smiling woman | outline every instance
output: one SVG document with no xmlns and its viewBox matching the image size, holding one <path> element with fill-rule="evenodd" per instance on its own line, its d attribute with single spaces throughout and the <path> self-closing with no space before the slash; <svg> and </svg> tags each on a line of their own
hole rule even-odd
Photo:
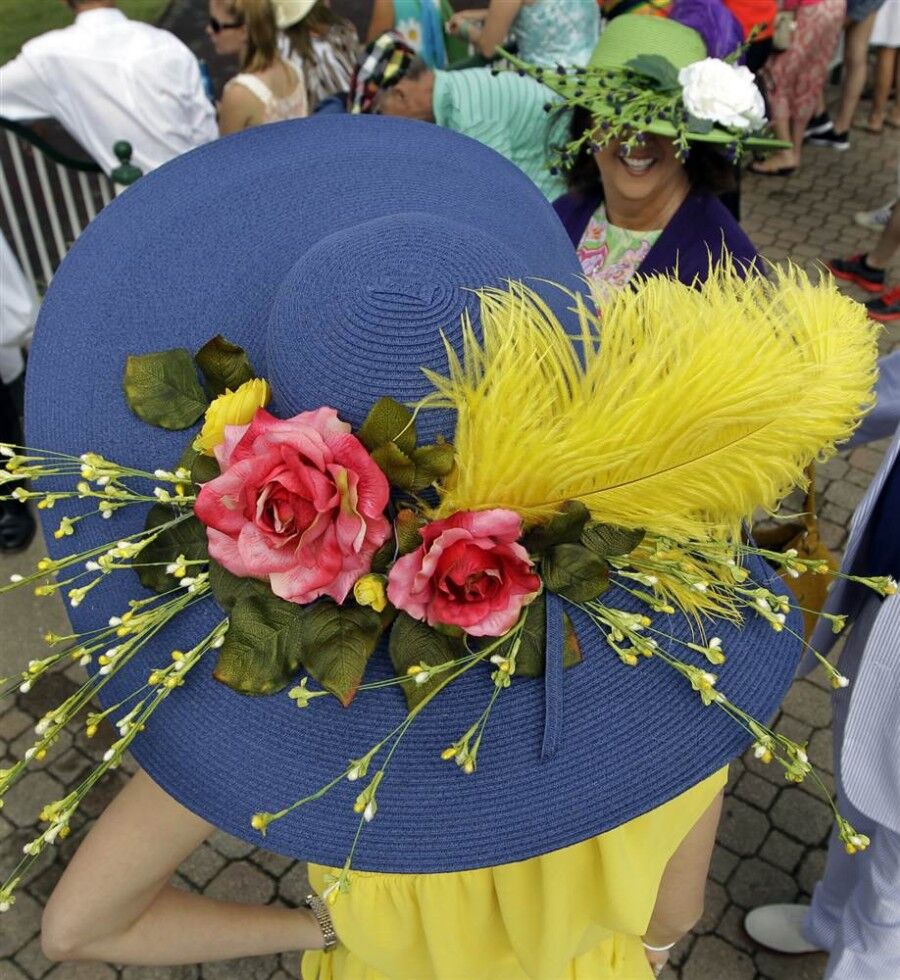
<svg viewBox="0 0 900 980">
<path fill-rule="evenodd" d="M 518 64 L 562 97 L 562 105 L 572 109 L 569 144 L 560 150 L 569 192 L 554 202 L 598 299 L 605 302 L 636 273 L 675 275 L 686 283 L 705 279 L 712 263 L 729 256 L 748 266 L 756 257 L 756 249 L 716 196 L 733 182 L 734 164 L 746 148 L 767 149 L 777 144 L 766 135 L 763 100 L 748 70 L 720 59 L 730 50 L 730 36 L 721 18 L 731 16 L 722 6 L 692 4 L 692 27 L 673 19 L 628 15 L 614 19 L 601 36 L 588 67 L 561 74 Z"/>
</svg>

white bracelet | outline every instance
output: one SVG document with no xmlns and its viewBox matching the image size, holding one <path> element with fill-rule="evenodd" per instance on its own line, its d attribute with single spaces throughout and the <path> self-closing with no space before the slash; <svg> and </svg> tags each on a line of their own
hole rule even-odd
<svg viewBox="0 0 900 980">
<path fill-rule="evenodd" d="M 672 942 L 672 943 L 659 947 L 650 945 L 642 940 L 642 944 L 645 949 L 651 952 L 661 953 L 669 951 L 677 944 L 678 940 Z"/>
</svg>

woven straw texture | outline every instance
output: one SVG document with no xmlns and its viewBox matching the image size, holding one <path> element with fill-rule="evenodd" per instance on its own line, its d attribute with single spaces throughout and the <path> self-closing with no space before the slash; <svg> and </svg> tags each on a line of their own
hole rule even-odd
<svg viewBox="0 0 900 980">
<path fill-rule="evenodd" d="M 62 265 L 44 302 L 30 366 L 27 408 L 29 445 L 76 454 L 89 449 L 143 468 L 173 467 L 189 435 L 150 428 L 130 414 L 121 392 L 125 356 L 183 345 L 193 352 L 217 332 L 246 347 L 257 370 L 272 377 L 279 414 L 330 405 L 356 425 L 379 395 L 411 400 L 425 391 L 419 367 L 445 367 L 439 329 L 458 339 L 458 315 L 472 297 L 466 288 L 526 275 L 577 286 L 578 265 L 566 233 L 536 187 L 507 161 L 479 144 L 430 125 L 377 118 L 323 118 L 268 126 L 196 150 L 144 178 L 109 206 L 81 238 Z M 518 679 L 497 702 L 474 776 L 465 776 L 438 754 L 478 716 L 493 689 L 487 670 L 471 672 L 436 699 L 396 753 L 378 795 L 378 816 L 362 836 L 354 864 L 361 869 L 413 873 L 467 869 L 529 858 L 596 835 L 670 799 L 739 754 L 748 742 L 743 732 L 660 662 L 625 668 L 586 621 L 577 619 L 585 662 L 565 673 L 561 749 L 549 762 L 540 760 L 544 715 L 544 682 Z M 256 809 L 274 810 L 318 788 L 404 718 L 405 701 L 397 689 L 360 694 L 348 710 L 323 697 L 301 712 L 284 693 L 264 698 L 244 698 L 212 680 L 212 660 L 200 663 L 135 742 L 134 754 L 150 776 L 184 805 L 229 833 L 259 843 L 248 821 Z M 799 645 L 757 620 L 740 629 L 716 628 L 729 655 L 718 685 L 740 706 L 764 719 L 773 712 L 793 675 Z M 327 865 L 342 864 L 357 826 L 352 804 L 359 786 L 344 782 L 324 798 L 270 827 L 265 846 L 277 852 Z M 187 613 L 103 690 L 110 704 L 144 682 L 147 673 L 222 618 L 211 598 Z M 142 592 L 134 576 L 121 573 L 91 592 L 72 617 L 76 630 L 98 627 Z M 96 545 L 142 527 L 140 508 L 130 508 L 108 521 L 84 521 L 67 547 Z M 369 681 L 391 674 L 387 656 L 379 650 L 370 664 Z M 423 436 L 449 430 L 452 419 L 423 422 Z M 662 627 L 687 638 L 689 624 L 670 616 Z M 633 610 L 633 600 L 611 589 L 608 603 Z M 47 528 L 78 507 L 57 505 Z M 59 556 L 62 545 L 48 536 L 50 551 Z"/>
</svg>

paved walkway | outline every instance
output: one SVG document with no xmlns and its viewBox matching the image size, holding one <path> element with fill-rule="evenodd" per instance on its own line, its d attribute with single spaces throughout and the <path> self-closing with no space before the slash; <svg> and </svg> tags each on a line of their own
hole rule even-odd
<svg viewBox="0 0 900 980">
<path fill-rule="evenodd" d="M 816 980 L 823 975 L 824 955 L 784 958 L 756 949 L 741 930 L 743 911 L 761 902 L 807 900 L 822 869 L 830 819 L 827 805 L 803 788 L 786 787 L 779 771 L 747 759 L 734 763 L 708 889 L 705 914 L 696 931 L 677 947 L 668 976 L 689 980 Z M 774 261 L 790 257 L 810 265 L 819 257 L 855 251 L 871 242 L 873 235 L 852 225 L 852 211 L 881 204 L 894 194 L 900 136 L 890 131 L 880 138 L 854 132 L 852 149 L 843 155 L 826 149 L 808 149 L 803 171 L 788 179 L 747 178 L 744 185 L 745 225 L 752 238 Z M 21 892 L 14 912 L 3 917 L 0 932 L 0 980 L 286 980 L 297 977 L 297 955 L 275 956 L 196 967 L 143 969 L 80 964 L 53 966 L 42 957 L 37 939 L 41 907 L 86 830 L 82 817 L 57 856 L 46 854 L 38 873 Z M 238 898 L 243 901 L 298 903 L 306 893 L 305 868 L 217 833 L 178 870 L 178 885 L 212 896 Z M 43 801 L 56 797 L 82 777 L 106 747 L 102 735 L 89 742 L 79 735 L 67 737 L 44 768 L 23 780 L 0 815 L 0 874 L 10 867 L 29 836 L 28 829 Z M 842 547 L 851 513 L 878 464 L 885 446 L 877 444 L 834 459 L 820 469 L 820 512 L 824 540 L 836 550 Z M 64 626 L 63 612 L 54 600 L 38 600 L 25 593 L 4 601 L 0 676 L 42 653 L 41 634 Z M 809 755 L 828 774 L 831 770 L 829 687 L 818 678 L 797 682 L 785 702 L 780 728 L 792 737 L 809 743 Z M 74 679 L 62 677 L 0 706 L 0 767 L 25 753 L 35 719 L 74 688 Z M 116 772 L 84 806 L 85 819 L 95 816 L 123 784 L 126 775 Z M 39 543 L 23 558 L 0 558 L 0 581 L 41 557 Z M 895 327 L 882 336 L 883 351 L 900 348 L 900 330 Z M 894 269 L 894 281 L 900 280 L 900 263 Z"/>
</svg>

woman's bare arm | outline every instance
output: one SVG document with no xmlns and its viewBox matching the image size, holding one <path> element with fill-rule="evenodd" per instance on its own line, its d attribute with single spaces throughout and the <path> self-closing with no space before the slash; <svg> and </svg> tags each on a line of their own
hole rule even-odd
<svg viewBox="0 0 900 980">
<path fill-rule="evenodd" d="M 474 18 L 466 17 L 471 11 L 464 11 L 454 15 L 448 22 L 448 30 L 466 37 L 483 56 L 489 58 L 495 54 L 497 46 L 504 42 L 517 15 L 525 0 L 491 0 L 487 11 L 478 11 L 480 23 L 476 23 Z M 463 20 L 467 21 L 467 28 L 460 30 L 460 24 Z"/>
<path fill-rule="evenodd" d="M 177 803 L 142 772 L 137 773 L 102 815 L 78 849 L 49 900 L 42 921 L 42 944 L 46 957 L 56 960 L 97 960 L 127 964 L 176 965 L 308 949 L 322 949 L 323 937 L 315 917 L 308 910 L 218 901 L 174 888 L 169 882 L 178 865 L 210 834 L 213 827 Z"/>
<path fill-rule="evenodd" d="M 644 938 L 647 944 L 654 946 L 665 946 L 678 940 L 693 928 L 702 915 L 706 883 L 723 801 L 723 793 L 720 792 L 681 843 L 669 861 L 664 872 L 651 920 Z"/>
<path fill-rule="evenodd" d="M 383 33 L 395 28 L 395 13 L 393 0 L 375 0 L 366 36 L 365 43 L 370 43 Z"/>
<path fill-rule="evenodd" d="M 263 123 L 264 107 L 262 102 L 242 84 L 236 83 L 226 85 L 220 102 L 218 106 L 218 123 L 220 136 L 226 136 Z"/>
</svg>

